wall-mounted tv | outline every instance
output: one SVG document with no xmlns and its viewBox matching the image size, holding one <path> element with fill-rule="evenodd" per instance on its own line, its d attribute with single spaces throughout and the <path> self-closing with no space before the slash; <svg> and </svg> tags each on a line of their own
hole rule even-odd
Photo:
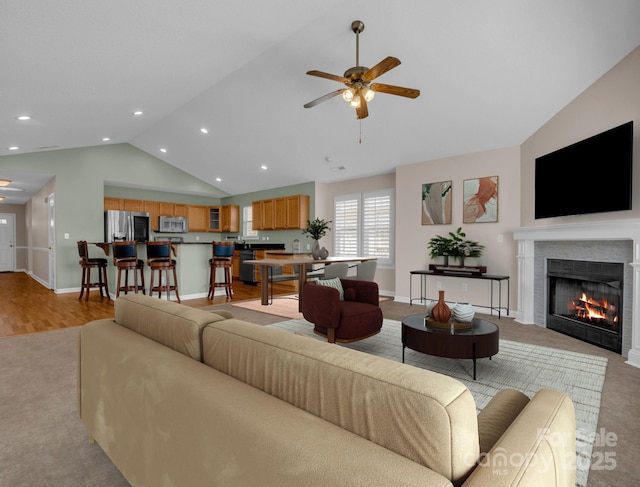
<svg viewBox="0 0 640 487">
<path fill-rule="evenodd" d="M 632 169 L 633 121 L 624 124 L 543 156 L 539 157 L 535 160 L 535 219 L 563 216 L 627 210 L 631 210 L 632 192 Z"/>
</svg>

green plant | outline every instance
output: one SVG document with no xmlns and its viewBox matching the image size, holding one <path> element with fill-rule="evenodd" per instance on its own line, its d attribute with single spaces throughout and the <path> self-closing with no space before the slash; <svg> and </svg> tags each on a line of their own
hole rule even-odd
<svg viewBox="0 0 640 487">
<path fill-rule="evenodd" d="M 328 226 L 333 221 L 327 221 L 323 219 L 316 218 L 313 220 L 307 220 L 307 227 L 302 232 L 303 235 L 309 236 L 315 240 L 318 240 L 326 235 L 326 232 L 332 229 Z"/>
<path fill-rule="evenodd" d="M 429 241 L 428 246 L 432 258 L 440 256 L 463 257 L 477 257 L 481 256 L 484 246 L 476 241 L 470 240 L 465 240 L 466 234 L 462 230 L 460 226 L 455 232 L 449 232 L 449 237 L 439 236 L 434 237 Z"/>
</svg>

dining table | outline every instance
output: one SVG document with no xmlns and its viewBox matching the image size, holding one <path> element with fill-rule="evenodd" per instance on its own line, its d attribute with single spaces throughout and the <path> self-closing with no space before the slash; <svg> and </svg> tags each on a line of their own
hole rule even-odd
<svg viewBox="0 0 640 487">
<path fill-rule="evenodd" d="M 329 257 L 325 259 L 314 259 L 308 256 L 302 257 L 282 258 L 268 258 L 251 260 L 247 260 L 242 263 L 249 264 L 259 267 L 261 279 L 261 305 L 270 305 L 269 294 L 269 279 L 265 276 L 269 276 L 269 267 L 274 267 L 293 266 L 298 276 L 298 287 L 299 311 L 302 311 L 303 287 L 307 279 L 307 265 L 312 264 L 317 264 L 348 263 L 352 262 L 357 263 L 372 260 L 377 260 L 377 257 L 347 256 L 349 257 Z"/>
</svg>

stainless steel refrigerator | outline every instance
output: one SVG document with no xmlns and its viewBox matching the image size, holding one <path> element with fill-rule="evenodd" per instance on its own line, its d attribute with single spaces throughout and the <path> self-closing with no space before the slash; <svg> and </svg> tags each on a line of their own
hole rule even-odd
<svg viewBox="0 0 640 487">
<path fill-rule="evenodd" d="M 123 241 L 128 241 L 145 242 L 150 240 L 150 214 L 146 212 L 138 212 L 124 211 L 108 210 L 104 212 L 104 242 Z"/>
</svg>

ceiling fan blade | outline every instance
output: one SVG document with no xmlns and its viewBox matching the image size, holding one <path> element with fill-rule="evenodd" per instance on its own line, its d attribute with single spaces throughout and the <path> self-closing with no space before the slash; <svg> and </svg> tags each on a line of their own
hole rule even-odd
<svg viewBox="0 0 640 487">
<path fill-rule="evenodd" d="M 370 84 L 370 88 L 374 91 L 411 98 L 417 98 L 420 94 L 420 90 L 402 87 L 378 83 Z"/>
<path fill-rule="evenodd" d="M 349 83 L 347 82 L 351 81 L 344 77 L 327 73 L 320 71 L 315 70 L 311 70 L 305 74 L 310 75 L 328 79 L 344 83 Z"/>
<path fill-rule="evenodd" d="M 394 57 L 389 56 L 370 69 L 362 75 L 362 78 L 367 81 L 371 81 L 385 73 L 401 64 L 400 60 Z"/>
<path fill-rule="evenodd" d="M 304 105 L 304 108 L 310 108 L 315 106 L 342 93 L 345 89 L 340 89 L 333 92 L 329 93 L 310 102 Z"/>
<path fill-rule="evenodd" d="M 356 110 L 357 119 L 363 119 L 368 117 L 368 109 L 366 100 L 362 96 L 361 98 L 361 103 L 359 107 Z"/>
</svg>

